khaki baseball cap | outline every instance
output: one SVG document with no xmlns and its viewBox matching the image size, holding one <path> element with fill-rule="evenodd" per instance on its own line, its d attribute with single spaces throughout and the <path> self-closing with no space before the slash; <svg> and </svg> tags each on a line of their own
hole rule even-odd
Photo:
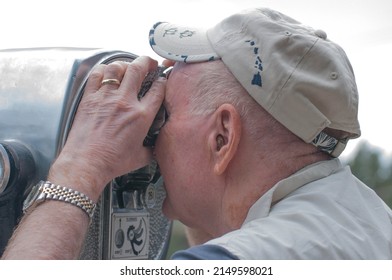
<svg viewBox="0 0 392 280">
<path fill-rule="evenodd" d="M 189 63 L 203 62 L 221 59 L 240 83 L 259 104 L 275 118 L 298 137 L 335 157 L 339 156 L 345 148 L 348 139 L 360 137 L 360 128 L 358 120 L 358 94 L 353 70 L 347 56 L 341 47 L 327 39 L 327 34 L 321 30 L 315 30 L 279 12 L 264 8 L 243 11 L 228 17 L 213 27 L 206 30 L 163 22 L 156 23 L 150 31 L 150 45 L 157 54 L 167 59 Z M 345 139 L 336 139 L 324 132 L 325 127 L 346 132 L 349 136 Z"/>
</svg>

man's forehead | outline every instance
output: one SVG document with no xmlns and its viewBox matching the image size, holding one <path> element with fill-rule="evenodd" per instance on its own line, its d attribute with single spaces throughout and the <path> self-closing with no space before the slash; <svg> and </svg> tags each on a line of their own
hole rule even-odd
<svg viewBox="0 0 392 280">
<path fill-rule="evenodd" d="M 171 71 L 170 75 L 169 75 L 166 87 L 165 104 L 170 111 L 170 107 L 177 105 L 177 103 L 182 101 L 187 94 L 187 90 L 192 86 L 192 73 L 185 63 L 176 63 Z"/>
<path fill-rule="evenodd" d="M 183 74 L 188 75 L 189 72 L 192 72 L 195 65 L 196 64 L 189 64 L 182 62 L 176 62 L 173 68 L 172 72 L 174 73 L 178 72 Z"/>
<path fill-rule="evenodd" d="M 177 62 L 174 66 L 168 78 L 168 86 L 170 89 L 174 88 L 174 89 L 186 87 L 191 87 L 196 86 L 197 82 L 199 79 L 201 71 L 201 69 L 200 65 Z"/>
<path fill-rule="evenodd" d="M 176 62 L 169 76 L 166 91 L 166 97 L 168 98 L 170 95 L 175 94 L 187 95 L 188 94 L 194 93 L 200 83 L 198 82 L 202 79 L 202 75 L 206 66 L 206 63 L 210 63 L 208 62 L 196 63 L 192 63 Z"/>
</svg>

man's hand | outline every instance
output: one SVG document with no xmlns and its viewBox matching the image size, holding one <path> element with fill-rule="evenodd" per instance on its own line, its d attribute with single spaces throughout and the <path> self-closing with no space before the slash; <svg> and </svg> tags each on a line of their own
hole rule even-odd
<svg viewBox="0 0 392 280">
<path fill-rule="evenodd" d="M 158 62 L 146 57 L 141 57 L 130 63 L 115 62 L 108 65 L 100 65 L 93 70 L 87 84 L 72 127 L 65 145 L 60 155 L 51 169 L 49 179 L 56 183 L 76 187 L 96 201 L 106 184 L 115 177 L 137 169 L 149 163 L 152 157 L 152 150 L 143 146 L 143 141 L 162 102 L 164 97 L 165 81 L 161 80 L 155 81 L 148 93 L 139 102 L 137 95 L 143 80 L 147 73 L 156 69 Z M 107 79 L 114 79 L 120 81 L 120 84 L 100 84 Z M 84 182 L 74 182 L 75 176 L 79 181 L 81 177 Z M 94 189 L 85 189 L 93 185 Z"/>
</svg>

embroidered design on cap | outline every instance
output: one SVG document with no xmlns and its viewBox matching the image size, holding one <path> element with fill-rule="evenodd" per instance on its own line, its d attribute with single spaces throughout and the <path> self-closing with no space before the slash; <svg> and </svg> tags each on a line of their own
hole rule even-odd
<svg viewBox="0 0 392 280">
<path fill-rule="evenodd" d="M 256 45 L 255 47 L 255 41 L 251 40 L 247 40 L 244 42 L 249 43 L 249 45 L 253 47 L 253 53 L 255 56 L 254 68 L 257 69 L 257 73 L 254 74 L 252 79 L 251 82 L 252 85 L 256 85 L 262 87 L 262 78 L 261 73 L 263 70 L 262 61 L 259 55 L 259 49 Z"/>
<path fill-rule="evenodd" d="M 200 53 L 197 46 L 199 31 L 183 27 L 165 27 L 166 22 L 159 22 L 154 25 L 149 34 L 149 41 L 150 45 L 156 53 L 171 60 L 180 61 L 187 63 L 212 61 L 219 58 L 213 50 L 209 50 L 205 53 Z M 159 43 L 163 38 L 167 45 Z M 195 50 L 195 54 L 191 53 Z"/>
</svg>

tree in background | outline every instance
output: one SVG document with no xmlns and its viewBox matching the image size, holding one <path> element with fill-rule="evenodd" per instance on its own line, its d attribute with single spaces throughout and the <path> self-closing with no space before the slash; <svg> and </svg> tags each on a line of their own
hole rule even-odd
<svg viewBox="0 0 392 280">
<path fill-rule="evenodd" d="M 346 162 L 351 168 L 354 175 L 370 187 L 392 208 L 392 156 L 387 156 L 379 149 L 371 145 L 367 142 L 363 140 L 359 145 L 353 157 Z"/>
</svg>

